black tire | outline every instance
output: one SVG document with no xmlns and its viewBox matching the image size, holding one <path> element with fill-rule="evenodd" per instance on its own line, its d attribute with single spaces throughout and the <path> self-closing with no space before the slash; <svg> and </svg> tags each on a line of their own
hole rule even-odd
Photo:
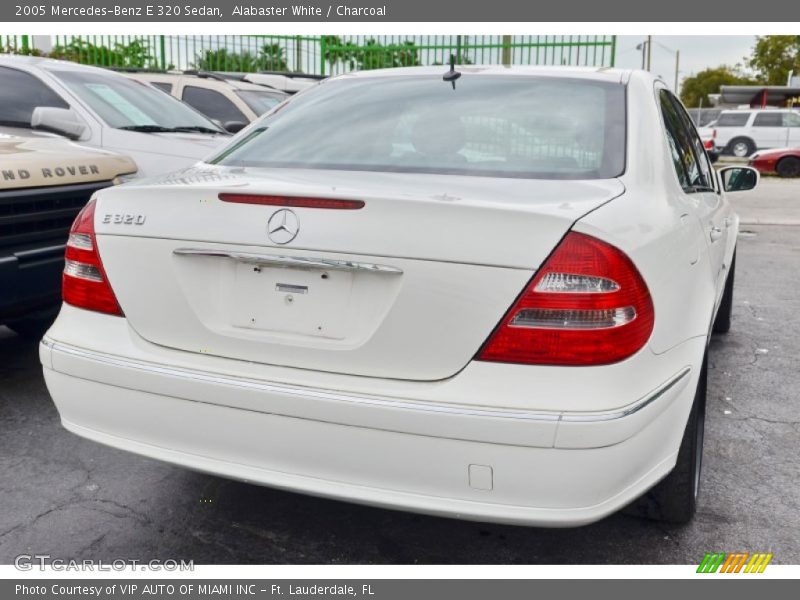
<svg viewBox="0 0 800 600">
<path fill-rule="evenodd" d="M 694 400 L 680 447 L 675 468 L 660 482 L 630 507 L 633 514 L 650 519 L 677 524 L 685 524 L 691 521 L 696 512 L 700 488 L 700 478 L 702 463 L 706 399 L 706 368 L 704 360 Z"/>
<path fill-rule="evenodd" d="M 718 334 L 728 333 L 731 326 L 731 320 L 733 300 L 733 292 L 735 275 L 736 257 L 735 249 L 734 252 L 722 297 L 715 320 L 712 327 L 712 332 Z"/>
<path fill-rule="evenodd" d="M 44 317 L 23 318 L 15 321 L 7 322 L 6 326 L 22 338 L 30 340 L 40 340 L 44 335 L 53 322 L 55 315 Z"/>
<path fill-rule="evenodd" d="M 800 158 L 790 156 L 782 159 L 776 164 L 776 173 L 781 177 L 789 178 L 800 177 Z"/>
<path fill-rule="evenodd" d="M 742 158 L 749 156 L 756 151 L 756 145 L 750 138 L 740 137 L 730 141 L 725 150 L 730 154 L 737 157 Z"/>
</svg>

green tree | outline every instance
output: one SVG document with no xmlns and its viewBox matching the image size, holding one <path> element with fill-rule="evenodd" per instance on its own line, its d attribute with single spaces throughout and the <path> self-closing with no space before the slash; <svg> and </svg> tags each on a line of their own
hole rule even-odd
<svg viewBox="0 0 800 600">
<path fill-rule="evenodd" d="M 743 74 L 738 67 L 733 67 L 722 65 L 717 67 L 706 69 L 694 75 L 683 80 L 681 88 L 681 99 L 687 107 L 697 107 L 701 105 L 706 106 L 710 106 L 709 94 L 719 94 L 721 85 L 749 85 L 757 82 L 753 79 Z"/>
<path fill-rule="evenodd" d="M 419 51 L 413 41 L 406 41 L 401 44 L 389 45 L 383 45 L 374 39 L 368 39 L 364 45 L 356 48 L 355 61 L 359 70 L 365 70 L 414 66 L 420 66 Z"/>
<path fill-rule="evenodd" d="M 268 44 L 261 47 L 257 54 L 249 51 L 237 52 L 232 52 L 225 48 L 203 51 L 192 65 L 195 69 L 203 71 L 229 71 L 240 72 L 277 71 L 289 71 L 285 56 L 285 48 L 277 44 Z"/>
<path fill-rule="evenodd" d="M 29 47 L 28 48 L 24 48 L 20 45 L 8 43 L 4 46 L 0 45 L 0 53 L 35 56 L 39 57 L 43 56 L 47 56 L 45 53 L 38 49 Z"/>
<path fill-rule="evenodd" d="M 345 64 L 350 71 L 356 67 L 356 63 L 355 58 L 358 46 L 349 41 L 344 42 L 339 36 L 322 36 L 321 40 L 324 51 L 324 56 L 325 60 L 330 66 L 332 72 L 334 66 L 339 62 Z"/>
<path fill-rule="evenodd" d="M 247 72 L 255 72 L 259 70 L 259 58 L 257 54 L 247 51 L 238 53 L 230 51 L 226 48 L 213 49 L 204 50 L 198 57 L 192 66 L 196 69 L 202 71 L 224 71 Z"/>
<path fill-rule="evenodd" d="M 285 55 L 285 48 L 277 44 L 269 44 L 262 46 L 260 53 L 260 64 L 261 70 L 274 71 L 287 71 L 289 70 Z"/>
<path fill-rule="evenodd" d="M 116 43 L 110 47 L 93 44 L 82 38 L 73 38 L 69 43 L 62 45 L 57 45 L 49 52 L 49 57 L 86 64 L 124 68 L 128 67 L 145 68 L 157 68 L 156 57 L 151 54 L 148 41 L 140 40 L 134 40 L 126 44 Z"/>
<path fill-rule="evenodd" d="M 365 70 L 411 66 L 417 66 L 421 64 L 419 57 L 419 50 L 413 41 L 407 40 L 400 44 L 384 45 L 372 38 L 367 40 L 363 45 L 358 45 L 349 41 L 345 42 L 337 36 L 324 36 L 323 40 L 325 61 L 330 64 L 332 72 L 335 64 L 340 62 L 351 69 Z"/>
<path fill-rule="evenodd" d="M 769 85 L 786 85 L 789 73 L 793 71 L 795 75 L 800 74 L 800 36 L 794 35 L 776 35 L 772 36 L 758 36 L 757 40 L 747 64 L 755 71 L 760 82 Z"/>
</svg>

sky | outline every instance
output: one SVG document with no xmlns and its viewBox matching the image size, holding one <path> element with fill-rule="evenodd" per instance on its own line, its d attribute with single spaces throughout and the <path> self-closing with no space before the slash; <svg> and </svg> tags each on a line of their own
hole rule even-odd
<svg viewBox="0 0 800 600">
<path fill-rule="evenodd" d="M 755 43 L 755 36 L 653 36 L 653 45 L 651 59 L 651 72 L 660 75 L 672 88 L 675 76 L 675 50 L 680 50 L 679 80 L 692 75 L 706 68 L 718 66 L 722 64 L 733 65 L 744 62 L 743 58 L 749 55 Z M 642 52 L 635 47 L 646 39 L 646 35 L 638 36 L 626 36 L 617 37 L 616 66 L 626 68 L 642 68 Z"/>
</svg>

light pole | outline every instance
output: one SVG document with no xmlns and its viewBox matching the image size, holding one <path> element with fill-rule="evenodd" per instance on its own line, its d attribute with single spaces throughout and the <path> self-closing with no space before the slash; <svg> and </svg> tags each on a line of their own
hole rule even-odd
<svg viewBox="0 0 800 600">
<path fill-rule="evenodd" d="M 636 49 L 642 51 L 642 64 L 641 68 L 644 70 L 650 71 L 651 65 L 651 54 L 652 36 L 647 36 L 646 40 L 636 46 Z"/>
<path fill-rule="evenodd" d="M 673 90 L 675 94 L 678 94 L 679 79 L 680 65 L 680 50 L 675 50 L 658 42 L 654 42 L 663 49 L 674 54 L 675 58 L 674 86 Z"/>
</svg>

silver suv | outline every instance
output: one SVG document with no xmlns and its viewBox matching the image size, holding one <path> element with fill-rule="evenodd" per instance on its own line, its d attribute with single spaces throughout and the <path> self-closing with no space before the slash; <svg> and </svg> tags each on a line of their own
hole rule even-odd
<svg viewBox="0 0 800 600">
<path fill-rule="evenodd" d="M 237 132 L 288 97 L 283 91 L 228 77 L 221 74 L 201 72 L 167 72 L 135 71 L 124 73 L 126 76 L 151 85 L 160 89 L 185 102 L 197 110 L 220 124 L 231 133 Z"/>
<path fill-rule="evenodd" d="M 800 146 L 800 112 L 788 109 L 766 109 L 730 110 L 721 112 L 717 120 L 712 126 L 715 132 L 714 136 L 716 148 L 721 152 L 739 157 L 746 157 L 761 149 Z"/>
</svg>

